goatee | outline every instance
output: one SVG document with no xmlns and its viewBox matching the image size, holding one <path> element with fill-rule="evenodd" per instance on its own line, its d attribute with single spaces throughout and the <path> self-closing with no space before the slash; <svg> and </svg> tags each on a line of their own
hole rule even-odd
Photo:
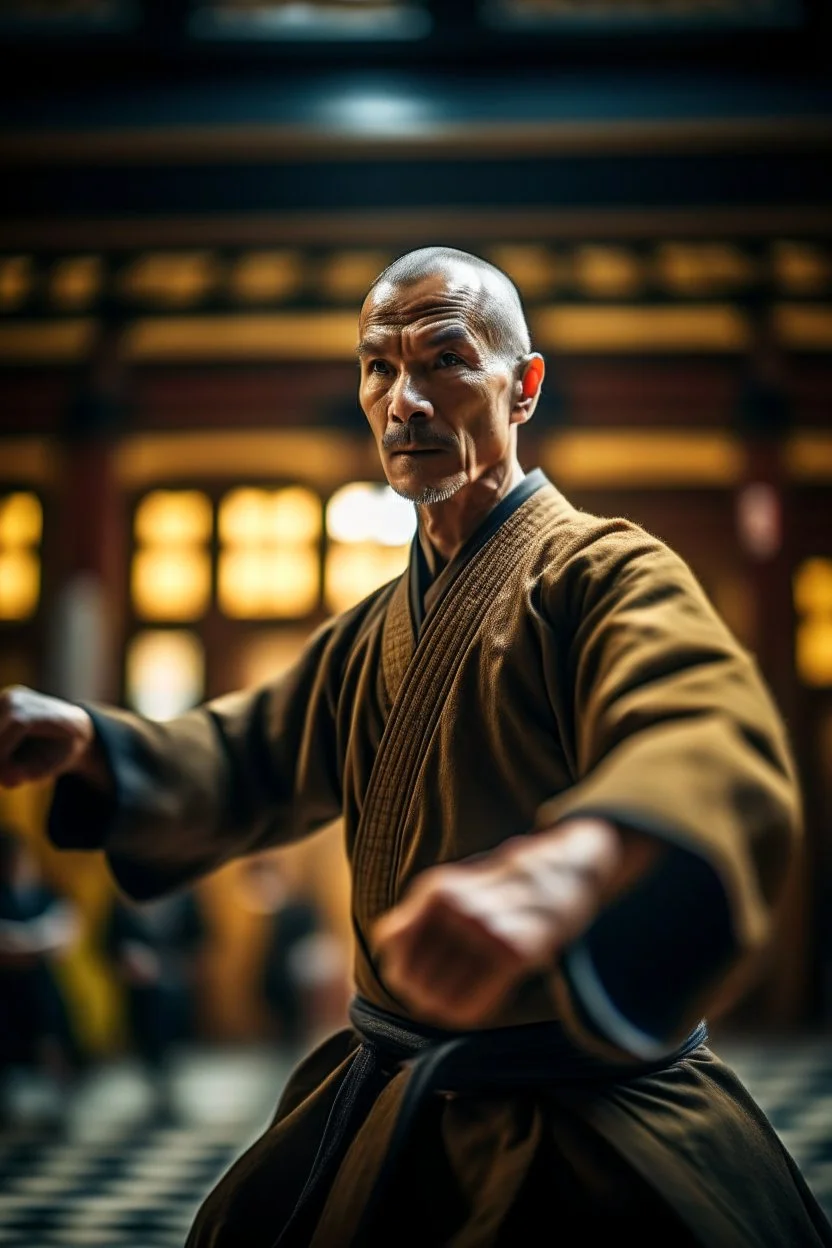
<svg viewBox="0 0 832 1248">
<path fill-rule="evenodd" d="M 396 494 L 418 506 L 432 505 L 447 501 L 461 489 L 464 482 L 455 478 L 438 485 L 426 485 L 416 492 L 407 489 L 399 485 L 390 485 Z"/>
</svg>

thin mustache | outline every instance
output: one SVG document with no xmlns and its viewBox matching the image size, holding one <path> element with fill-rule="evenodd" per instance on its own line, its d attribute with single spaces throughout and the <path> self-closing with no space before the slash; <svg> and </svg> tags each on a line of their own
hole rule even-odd
<svg viewBox="0 0 832 1248">
<path fill-rule="evenodd" d="M 402 447 L 415 447 L 429 449 L 433 447 L 451 447 L 456 444 L 450 436 L 437 434 L 426 436 L 422 433 L 417 431 L 418 427 L 411 428 L 404 427 L 391 429 L 382 436 L 382 447 L 389 451 Z"/>
</svg>

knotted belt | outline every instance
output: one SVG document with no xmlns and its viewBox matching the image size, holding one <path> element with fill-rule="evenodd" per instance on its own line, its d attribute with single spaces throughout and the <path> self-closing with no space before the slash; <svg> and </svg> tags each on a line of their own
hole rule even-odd
<svg viewBox="0 0 832 1248">
<path fill-rule="evenodd" d="M 325 1192 L 358 1126 L 362 1122 L 384 1083 L 404 1063 L 411 1069 L 384 1162 L 361 1222 L 365 1231 L 424 1099 L 437 1092 L 492 1093 L 503 1090 L 563 1085 L 605 1085 L 627 1081 L 666 1069 L 706 1042 L 708 1035 L 706 1024 L 701 1021 L 678 1048 L 656 1060 L 624 1064 L 608 1063 L 581 1051 L 568 1040 L 560 1023 L 552 1022 L 459 1033 L 408 1023 L 357 996 L 350 1005 L 349 1018 L 362 1040 L 333 1103 L 313 1165 L 292 1212 L 272 1248 L 307 1248 L 321 1207 L 315 1196 Z M 352 1242 L 362 1243 L 362 1232 Z"/>
</svg>

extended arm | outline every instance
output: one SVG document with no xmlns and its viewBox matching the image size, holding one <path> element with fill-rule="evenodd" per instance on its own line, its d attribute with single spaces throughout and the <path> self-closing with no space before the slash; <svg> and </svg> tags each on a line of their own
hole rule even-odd
<svg viewBox="0 0 832 1248">
<path fill-rule="evenodd" d="M 578 783 L 540 807 L 536 825 L 542 829 L 578 816 L 603 818 L 656 846 L 653 858 L 629 885 L 608 898 L 584 936 L 566 951 L 553 985 L 560 1012 L 581 1038 L 650 1057 L 679 1041 L 702 1015 L 731 1004 L 749 984 L 772 937 L 776 917 L 802 833 L 801 797 L 785 726 L 752 658 L 727 631 L 684 561 L 660 543 L 624 532 L 584 552 L 562 582 L 561 601 L 570 603 L 574 621 L 568 674 L 574 693 L 574 754 Z"/>
<path fill-rule="evenodd" d="M 289 842 L 337 817 L 342 807 L 335 738 L 335 707 L 342 649 L 350 640 L 333 620 L 316 632 L 296 664 L 278 679 L 256 690 L 229 695 L 171 721 L 160 724 L 112 707 L 76 707 L 25 689 L 6 691 L 0 698 L 0 783 L 11 784 L 46 775 L 57 778 L 48 827 L 50 839 L 61 849 L 104 849 L 118 884 L 132 897 L 143 899 L 172 890 L 238 856 L 265 845 Z"/>
<path fill-rule="evenodd" d="M 574 760 L 575 784 L 541 805 L 532 834 L 507 842 L 491 855 L 427 871 L 377 929 L 377 948 L 388 985 L 412 1007 L 441 1026 L 484 1025 L 526 976 L 549 974 L 560 1015 L 581 1041 L 612 1056 L 650 1056 L 673 1047 L 734 975 L 739 983 L 772 932 L 772 919 L 800 828 L 800 800 L 783 726 L 752 660 L 730 636 L 683 562 L 653 540 L 625 533 L 584 552 L 552 579 L 546 604 L 551 630 L 546 662 L 556 710 Z"/>
</svg>

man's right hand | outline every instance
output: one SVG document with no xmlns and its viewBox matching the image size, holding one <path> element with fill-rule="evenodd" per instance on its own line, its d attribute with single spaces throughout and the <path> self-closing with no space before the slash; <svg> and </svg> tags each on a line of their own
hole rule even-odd
<svg viewBox="0 0 832 1248">
<path fill-rule="evenodd" d="M 82 707 L 16 684 L 0 691 L 0 786 L 11 788 L 27 783 L 56 778 L 72 771 L 103 787 L 107 785 L 107 768 L 96 745 L 95 729 L 91 717 Z"/>
</svg>

